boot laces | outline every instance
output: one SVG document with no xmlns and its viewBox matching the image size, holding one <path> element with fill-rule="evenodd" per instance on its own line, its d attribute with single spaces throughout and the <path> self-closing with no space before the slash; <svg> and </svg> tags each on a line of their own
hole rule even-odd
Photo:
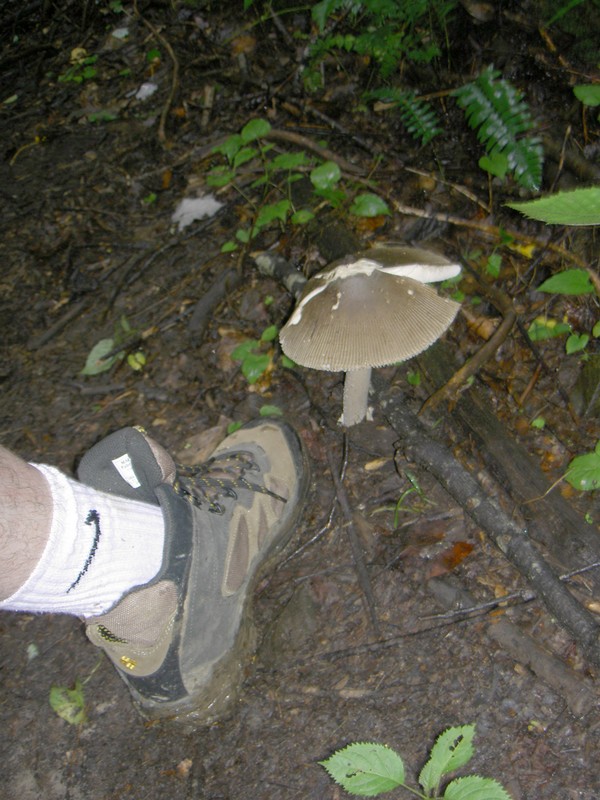
<svg viewBox="0 0 600 800">
<path fill-rule="evenodd" d="M 174 490 L 182 497 L 196 506 L 217 514 L 225 514 L 226 508 L 219 500 L 220 496 L 235 500 L 238 496 L 236 490 L 243 489 L 273 497 L 285 503 L 286 499 L 263 486 L 248 479 L 246 473 L 261 472 L 250 451 L 237 451 L 212 457 L 203 464 L 191 466 L 177 465 L 177 477 L 173 485 Z"/>
</svg>

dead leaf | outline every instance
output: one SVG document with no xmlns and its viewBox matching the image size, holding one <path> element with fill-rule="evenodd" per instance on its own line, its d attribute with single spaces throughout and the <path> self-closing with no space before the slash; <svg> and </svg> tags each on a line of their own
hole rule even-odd
<svg viewBox="0 0 600 800">
<path fill-rule="evenodd" d="M 454 543 L 452 546 L 434 558 L 427 572 L 427 579 L 440 576 L 452 571 L 470 554 L 473 549 L 474 545 L 468 542 L 460 541 Z"/>
</svg>

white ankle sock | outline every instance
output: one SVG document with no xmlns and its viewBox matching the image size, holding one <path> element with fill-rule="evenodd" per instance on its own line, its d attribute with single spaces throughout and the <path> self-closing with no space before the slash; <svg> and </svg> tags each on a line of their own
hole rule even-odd
<svg viewBox="0 0 600 800">
<path fill-rule="evenodd" d="M 50 535 L 43 554 L 27 580 L 12 596 L 0 603 L 0 608 L 17 611 L 70 613 L 87 617 L 107 612 L 129 589 L 149 582 L 157 574 L 162 564 L 164 540 L 164 521 L 160 507 L 94 490 L 67 477 L 55 468 L 36 464 L 36 468 L 45 476 L 50 486 L 53 502 L 53 515 Z"/>
</svg>

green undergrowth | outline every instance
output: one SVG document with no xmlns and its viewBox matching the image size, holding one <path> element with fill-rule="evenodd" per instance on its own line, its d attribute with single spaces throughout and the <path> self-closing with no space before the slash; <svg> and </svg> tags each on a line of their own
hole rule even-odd
<svg viewBox="0 0 600 800">
<path fill-rule="evenodd" d="M 267 120 L 257 118 L 247 123 L 240 132 L 232 135 L 213 149 L 214 156 L 221 156 L 222 162 L 213 166 L 206 175 L 207 185 L 216 188 L 230 186 L 237 191 L 245 204 L 245 215 L 249 219 L 236 230 L 234 238 L 223 244 L 222 252 L 230 252 L 249 243 L 268 227 L 278 226 L 282 229 L 287 225 L 298 227 L 304 226 L 325 210 L 339 209 L 357 217 L 372 217 L 391 214 L 384 200 L 371 192 L 360 191 L 347 177 L 343 179 L 341 170 L 336 162 L 319 159 L 298 148 L 292 151 L 278 152 L 269 137 L 271 126 Z M 294 200 L 293 184 L 308 178 L 310 185 L 308 196 L 303 192 L 303 201 Z"/>
<path fill-rule="evenodd" d="M 501 784 L 494 779 L 473 775 L 454 778 L 448 781 L 448 776 L 465 766 L 471 759 L 474 753 L 473 740 L 475 733 L 475 725 L 464 725 L 447 729 L 437 739 L 430 752 L 429 757 L 418 776 L 418 788 L 408 784 L 403 760 L 397 752 L 386 745 L 375 743 L 353 743 L 335 753 L 326 760 L 319 762 L 326 770 L 332 779 L 351 795 L 366 796 L 376 796 L 396 790 L 403 790 L 403 794 L 429 800 L 510 800 L 510 796 Z"/>
</svg>

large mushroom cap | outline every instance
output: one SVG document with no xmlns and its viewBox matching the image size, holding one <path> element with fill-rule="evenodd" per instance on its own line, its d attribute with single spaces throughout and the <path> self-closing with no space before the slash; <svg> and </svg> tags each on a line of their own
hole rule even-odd
<svg viewBox="0 0 600 800">
<path fill-rule="evenodd" d="M 290 319 L 280 332 L 280 341 L 285 354 L 302 366 L 329 371 L 351 371 L 368 367 L 378 367 L 409 359 L 426 349 L 444 333 L 455 317 L 459 307 L 459 303 L 440 297 L 432 288 L 412 278 L 394 274 L 379 260 L 377 247 L 353 257 L 352 262 L 342 260 L 309 280 Z M 409 263 L 416 249 L 406 247 Z M 441 268 L 451 263 L 442 259 Z"/>
</svg>

